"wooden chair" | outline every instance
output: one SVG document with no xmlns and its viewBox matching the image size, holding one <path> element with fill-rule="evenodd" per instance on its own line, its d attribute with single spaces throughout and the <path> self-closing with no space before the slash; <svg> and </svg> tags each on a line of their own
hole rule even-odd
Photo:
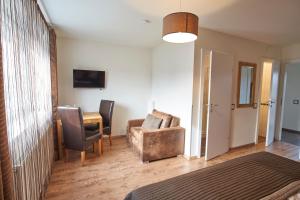
<svg viewBox="0 0 300 200">
<path fill-rule="evenodd" d="M 85 130 L 83 123 L 82 113 L 80 108 L 68 107 L 58 107 L 58 112 L 62 122 L 64 144 L 65 152 L 65 159 L 68 160 L 68 150 L 74 150 L 81 151 L 81 164 L 84 165 L 87 147 L 93 145 L 94 152 L 96 144 L 98 147 L 98 152 L 101 156 L 101 142 L 102 136 L 99 130 Z"/>
</svg>

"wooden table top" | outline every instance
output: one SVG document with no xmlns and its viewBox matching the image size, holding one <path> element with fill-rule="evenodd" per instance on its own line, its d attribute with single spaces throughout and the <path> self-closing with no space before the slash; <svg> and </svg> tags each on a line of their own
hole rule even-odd
<svg viewBox="0 0 300 200">
<path fill-rule="evenodd" d="M 97 112 L 84 112 L 83 114 L 83 118 L 84 120 L 95 119 L 102 119 L 102 116 Z"/>
</svg>

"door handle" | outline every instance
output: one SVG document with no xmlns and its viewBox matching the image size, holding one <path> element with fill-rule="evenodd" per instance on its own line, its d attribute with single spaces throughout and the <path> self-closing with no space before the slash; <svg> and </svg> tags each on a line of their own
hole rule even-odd
<svg viewBox="0 0 300 200">
<path fill-rule="evenodd" d="M 269 103 L 262 103 L 259 105 L 268 106 L 269 106 Z"/>
</svg>

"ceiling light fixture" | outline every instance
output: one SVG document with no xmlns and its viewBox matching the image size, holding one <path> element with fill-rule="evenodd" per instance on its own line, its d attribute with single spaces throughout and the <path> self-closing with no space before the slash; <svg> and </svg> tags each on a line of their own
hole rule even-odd
<svg viewBox="0 0 300 200">
<path fill-rule="evenodd" d="M 187 12 L 177 12 L 168 15 L 164 17 L 163 22 L 163 28 L 162 39 L 165 41 L 173 43 L 184 43 L 191 42 L 196 40 L 198 36 L 198 18 L 199 17 L 194 14 Z M 181 0 L 180 1 L 180 9 L 181 7 Z"/>
</svg>

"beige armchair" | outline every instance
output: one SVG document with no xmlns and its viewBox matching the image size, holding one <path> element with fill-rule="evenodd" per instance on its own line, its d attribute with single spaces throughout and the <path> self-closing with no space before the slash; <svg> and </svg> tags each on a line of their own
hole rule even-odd
<svg viewBox="0 0 300 200">
<path fill-rule="evenodd" d="M 140 119 L 132 120 L 128 121 L 127 137 L 129 142 L 132 146 L 135 152 L 137 152 L 143 162 L 153 161 L 165 158 L 174 157 L 183 154 L 184 150 L 185 129 L 180 126 L 180 119 L 171 115 L 154 110 L 152 114 L 156 116 L 160 117 L 164 120 L 170 120 L 168 126 L 163 121 L 164 127 L 160 127 L 159 129 L 149 130 L 145 129 L 141 127 L 145 119 Z M 170 117 L 167 119 L 166 116 Z"/>
</svg>

